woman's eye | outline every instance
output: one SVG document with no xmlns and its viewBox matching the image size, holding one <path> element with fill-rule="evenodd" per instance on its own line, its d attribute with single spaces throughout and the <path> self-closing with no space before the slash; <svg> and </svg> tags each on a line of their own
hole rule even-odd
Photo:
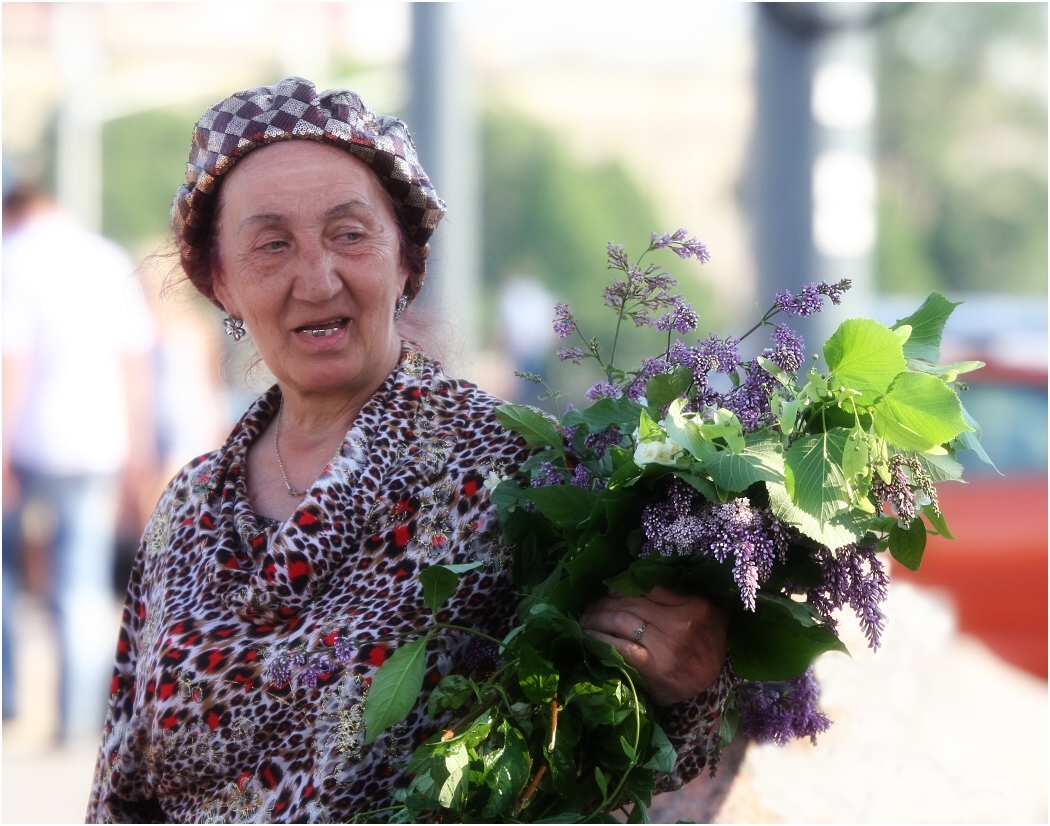
<svg viewBox="0 0 1050 826">
<path fill-rule="evenodd" d="M 286 242 L 282 240 L 276 240 L 267 241 L 260 245 L 261 250 L 276 251 L 286 247 Z"/>
<path fill-rule="evenodd" d="M 357 231 L 351 230 L 342 232 L 339 237 L 344 240 L 349 241 L 355 241 L 359 239 L 362 234 Z"/>
</svg>

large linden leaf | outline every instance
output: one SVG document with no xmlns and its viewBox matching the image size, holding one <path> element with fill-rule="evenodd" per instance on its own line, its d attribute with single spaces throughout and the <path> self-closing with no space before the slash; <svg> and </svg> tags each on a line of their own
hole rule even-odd
<svg viewBox="0 0 1050 826">
<path fill-rule="evenodd" d="M 714 453 L 704 457 L 704 468 L 716 485 L 727 491 L 742 492 L 756 482 L 762 481 L 779 482 L 784 480 L 784 460 L 780 439 L 774 435 L 768 434 L 760 438 L 748 439 L 743 449 L 738 453 L 733 453 L 727 450 Z"/>
<path fill-rule="evenodd" d="M 794 504 L 814 518 L 822 525 L 830 521 L 839 513 L 849 507 L 849 495 L 842 469 L 843 450 L 850 431 L 844 428 L 833 428 L 826 432 L 810 435 L 797 440 L 788 450 L 785 457 L 786 473 L 786 487 Z"/>
<path fill-rule="evenodd" d="M 429 637 L 422 637 L 403 645 L 376 671 L 366 700 L 364 718 L 366 729 L 365 745 L 369 744 L 385 730 L 405 719 L 415 704 L 422 690 L 426 664 L 425 646 Z"/>
<path fill-rule="evenodd" d="M 896 333 L 878 322 L 868 319 L 850 319 L 844 321 L 824 345 L 824 357 L 829 368 L 837 379 L 845 386 L 862 391 L 884 392 L 896 377 L 907 368 L 900 338 Z"/>
<path fill-rule="evenodd" d="M 915 312 L 903 319 L 898 320 L 894 325 L 894 330 L 904 326 L 911 326 L 911 334 L 902 349 L 908 358 L 923 360 L 929 362 L 936 362 L 940 357 L 940 348 L 943 331 L 949 317 L 958 303 L 952 302 L 934 290 Z"/>
<path fill-rule="evenodd" d="M 885 394 L 874 403 L 873 425 L 877 433 L 891 443 L 907 450 L 924 451 L 949 441 L 965 431 L 970 430 L 963 417 L 961 405 L 955 392 L 937 378 L 923 373 L 908 372 L 898 377 Z"/>
</svg>

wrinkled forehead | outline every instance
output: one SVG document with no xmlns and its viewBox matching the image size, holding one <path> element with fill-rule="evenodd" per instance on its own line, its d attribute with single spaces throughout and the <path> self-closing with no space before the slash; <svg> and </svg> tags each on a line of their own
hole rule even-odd
<svg viewBox="0 0 1050 826">
<path fill-rule="evenodd" d="M 226 175 L 219 192 L 217 218 L 220 229 L 223 223 L 222 216 L 235 217 L 229 214 L 232 208 L 240 221 L 247 213 L 265 213 L 275 215 L 289 215 L 305 210 L 321 216 L 340 206 L 345 213 L 356 207 L 392 224 L 395 220 L 392 199 L 374 172 L 365 164 L 343 149 L 311 141 L 286 141 L 259 148 L 246 157 Z"/>
</svg>

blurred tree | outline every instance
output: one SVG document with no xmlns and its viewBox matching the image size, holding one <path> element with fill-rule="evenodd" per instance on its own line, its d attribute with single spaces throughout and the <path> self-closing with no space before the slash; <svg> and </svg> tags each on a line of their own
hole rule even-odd
<svg viewBox="0 0 1050 826">
<path fill-rule="evenodd" d="M 185 180 L 185 167 L 196 118 L 195 114 L 166 110 L 153 110 L 106 122 L 103 133 L 103 234 L 132 249 L 145 242 L 168 237 L 168 217 L 175 191 Z"/>
<path fill-rule="evenodd" d="M 1034 3 L 913 3 L 880 31 L 880 189 L 879 288 L 884 292 L 923 292 L 931 288 L 1045 294 L 1047 289 L 1047 6 Z"/>
<path fill-rule="evenodd" d="M 610 345 L 616 316 L 602 304 L 601 294 L 613 274 L 606 267 L 606 245 L 610 242 L 624 244 L 633 262 L 645 248 L 651 232 L 674 230 L 661 225 L 651 201 L 620 165 L 610 162 L 588 165 L 577 162 L 555 133 L 521 115 L 502 110 L 486 112 L 483 124 L 483 269 L 490 306 L 501 281 L 516 275 L 530 275 L 545 283 L 559 299 L 568 303 L 587 335 L 596 335 L 607 349 Z M 679 280 L 681 292 L 699 309 L 702 330 L 713 328 L 720 320 L 705 289 L 694 276 L 693 264 L 662 250 L 646 260 L 663 264 Z M 616 361 L 624 369 L 636 367 L 641 357 L 656 355 L 666 346 L 666 334 L 647 328 L 633 331 L 622 337 Z M 595 365 L 565 371 L 554 366 L 552 379 L 561 390 L 577 389 L 601 378 Z M 583 344 L 576 336 L 567 345 Z"/>
</svg>

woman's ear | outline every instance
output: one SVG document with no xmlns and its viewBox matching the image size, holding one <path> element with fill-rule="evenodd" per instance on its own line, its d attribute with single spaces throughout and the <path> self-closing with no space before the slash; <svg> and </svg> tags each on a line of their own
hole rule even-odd
<svg viewBox="0 0 1050 826">
<path fill-rule="evenodd" d="M 229 315 L 240 318 L 242 316 L 237 312 L 232 299 L 220 274 L 216 273 L 213 277 L 213 291 L 216 298 L 221 305 L 223 310 Z"/>
</svg>

